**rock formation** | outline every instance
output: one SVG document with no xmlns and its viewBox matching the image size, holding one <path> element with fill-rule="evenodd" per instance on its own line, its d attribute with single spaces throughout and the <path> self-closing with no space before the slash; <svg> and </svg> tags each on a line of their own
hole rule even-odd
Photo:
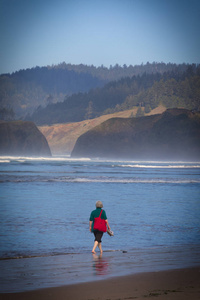
<svg viewBox="0 0 200 300">
<path fill-rule="evenodd" d="M 79 122 L 68 123 L 40 126 L 38 128 L 46 138 L 50 147 L 51 151 L 53 155 L 68 155 L 71 153 L 78 138 L 80 136 L 89 130 L 95 127 L 105 121 L 111 118 L 117 117 L 124 118 L 128 118 L 132 115 L 135 116 L 137 112 L 137 108 L 132 108 L 132 109 L 124 111 L 117 112 L 112 114 L 103 115 L 94 119 L 90 119 Z M 156 108 L 146 115 L 158 114 L 163 112 L 167 109 L 161 105 Z"/>
<path fill-rule="evenodd" d="M 106 121 L 79 137 L 71 154 L 72 157 L 80 157 L 120 159 L 151 160 L 200 160 L 200 112 L 195 113 L 184 109 L 168 109 L 164 113 L 145 117 L 121 119 L 123 118 L 113 118 Z"/>
<path fill-rule="evenodd" d="M 46 139 L 33 122 L 15 121 L 10 122 L 0 121 L 0 155 L 23 156 L 51 156 L 51 152 L 48 144 Z"/>
</svg>

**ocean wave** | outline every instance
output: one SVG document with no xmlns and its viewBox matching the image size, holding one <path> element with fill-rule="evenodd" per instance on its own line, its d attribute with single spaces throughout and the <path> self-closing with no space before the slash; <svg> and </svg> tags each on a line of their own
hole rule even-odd
<svg viewBox="0 0 200 300">
<path fill-rule="evenodd" d="M 39 161 L 55 162 L 70 161 L 91 161 L 91 159 L 89 158 L 71 158 L 70 156 L 54 157 L 33 157 L 9 156 L 0 156 L 0 162 L 8 162 L 8 163 L 13 161 L 22 162 Z"/>
<path fill-rule="evenodd" d="M 153 183 L 178 184 L 199 183 L 200 183 L 200 180 L 193 180 L 189 179 L 181 180 L 177 180 L 155 179 L 120 179 L 112 178 L 98 179 L 80 178 L 75 178 L 73 179 L 67 179 L 67 181 L 81 183 L 120 183 L 124 184 L 135 183 L 148 183 L 152 184 Z M 61 181 L 65 181 L 65 179 L 61 179 Z"/>
<path fill-rule="evenodd" d="M 103 163 L 103 162 L 107 164 L 111 163 L 112 167 L 116 166 L 121 167 L 144 168 L 200 168 L 200 162 L 182 162 L 176 161 L 172 162 L 162 161 L 151 161 L 117 160 L 108 160 L 92 159 L 87 157 L 73 158 L 69 156 L 71 155 L 63 155 L 61 156 L 44 157 L 14 156 L 0 156 L 0 163 L 19 162 L 32 162 L 36 161 L 41 162 L 39 161 L 54 162 L 74 162 L 78 161 L 82 162 L 87 161 L 85 162 Z"/>
<path fill-rule="evenodd" d="M 192 168 L 200 168 L 200 164 L 190 165 L 191 164 L 179 165 L 175 164 L 177 165 L 146 165 L 142 164 L 144 165 L 136 164 L 124 164 L 122 165 L 118 165 L 118 167 L 129 168 L 150 168 L 155 169 L 153 168 L 158 169 L 156 168 L 165 169 L 171 169 L 182 168 L 180 169 L 187 168 L 185 169 Z"/>
<path fill-rule="evenodd" d="M 196 179 L 175 179 L 155 178 L 151 179 L 133 178 L 105 178 L 99 178 L 77 177 L 55 177 L 49 178 L 49 177 L 27 176 L 21 176 L 23 177 L 14 176 L 12 177 L 11 176 L 4 178 L 0 178 L 0 183 L 8 182 L 19 183 L 29 182 L 58 183 L 64 182 L 73 183 L 104 183 L 111 184 L 115 183 L 124 184 L 135 184 L 133 183 L 140 184 L 138 183 L 145 184 L 188 184 L 195 183 L 199 184 L 200 183 L 200 179 L 194 180 Z"/>
</svg>

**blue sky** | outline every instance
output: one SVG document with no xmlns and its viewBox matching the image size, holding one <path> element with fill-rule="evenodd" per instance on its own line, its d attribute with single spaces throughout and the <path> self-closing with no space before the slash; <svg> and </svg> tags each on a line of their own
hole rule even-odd
<svg viewBox="0 0 200 300">
<path fill-rule="evenodd" d="M 125 64 L 132 65 L 149 62 L 200 63 L 200 0 L 194 0 L 0 0 L 0 74 L 38 66 L 57 64 L 63 62 L 74 64 L 101 65 L 108 67 L 117 63 L 121 65 Z"/>
</svg>

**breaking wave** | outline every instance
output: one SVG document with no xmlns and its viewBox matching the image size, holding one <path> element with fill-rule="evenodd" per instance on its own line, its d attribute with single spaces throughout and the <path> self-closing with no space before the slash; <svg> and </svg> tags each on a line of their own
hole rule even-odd
<svg viewBox="0 0 200 300">
<path fill-rule="evenodd" d="M 32 157 L 10 156 L 0 156 L 0 163 L 34 163 L 57 163 L 64 162 L 62 163 L 75 162 L 87 162 L 92 164 L 93 163 L 103 163 L 103 162 L 109 166 L 113 167 L 126 168 L 130 168 L 153 169 L 187 169 L 191 168 L 192 169 L 196 169 L 200 168 L 200 162 L 166 162 L 142 161 L 123 161 L 103 160 L 99 160 L 91 159 L 86 157 L 78 158 L 72 158 L 68 155 L 64 156 L 46 157 Z"/>
<path fill-rule="evenodd" d="M 147 179 L 141 178 L 125 178 L 107 177 L 101 178 L 103 177 L 95 177 L 91 178 L 85 177 L 64 177 L 53 177 L 31 176 L 10 176 L 6 178 L 5 177 L 0 179 L 0 183 L 7 182 L 21 183 L 28 182 L 36 182 L 57 183 L 61 182 L 76 183 L 109 183 L 130 184 L 136 183 L 153 184 L 181 184 L 200 183 L 200 180 L 196 179 L 178 179 L 160 178 L 156 178 L 152 179 L 148 178 Z"/>
<path fill-rule="evenodd" d="M 54 157 L 30 157 L 12 156 L 0 156 L 0 163 L 18 162 L 40 162 L 42 161 L 51 162 L 74 161 L 89 161 L 92 159 L 88 158 L 71 158 L 71 157 L 67 155 L 68 156 Z"/>
<path fill-rule="evenodd" d="M 163 169 L 169 169 L 182 168 L 180 169 L 187 168 L 185 169 L 192 168 L 200 168 L 200 163 L 198 163 L 194 165 L 190 164 L 185 164 L 177 165 L 179 164 L 170 165 L 172 164 L 168 165 L 149 165 L 139 164 L 135 164 L 119 165 L 119 167 L 123 167 L 136 168 L 150 168 L 155 169 L 153 168 L 158 169 L 156 168 Z"/>
</svg>

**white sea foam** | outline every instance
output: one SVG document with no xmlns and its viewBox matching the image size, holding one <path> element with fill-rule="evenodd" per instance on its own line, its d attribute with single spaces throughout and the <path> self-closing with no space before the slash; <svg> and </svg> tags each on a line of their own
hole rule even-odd
<svg viewBox="0 0 200 300">
<path fill-rule="evenodd" d="M 0 156 L 0 163 L 8 163 L 13 161 L 22 162 L 38 161 L 55 162 L 75 161 L 98 162 L 112 163 L 112 167 L 119 167 L 140 168 L 169 168 L 167 169 L 176 168 L 200 168 L 200 162 L 181 162 L 153 161 L 136 161 L 114 160 L 106 160 L 92 159 L 85 157 L 77 158 L 73 158 L 69 156 L 71 155 L 64 155 L 60 156 L 44 157 L 14 156 Z"/>
<path fill-rule="evenodd" d="M 89 161 L 92 159 L 88 158 L 72 158 L 68 156 L 54 157 L 32 157 L 14 156 L 0 156 L 0 162 L 7 162 L 16 161 L 20 162 L 33 161 L 45 161 L 49 162 L 64 161 Z"/>
<path fill-rule="evenodd" d="M 6 159 L 0 159 L 0 163 L 10 163 L 10 160 Z"/>
<path fill-rule="evenodd" d="M 95 183 L 116 184 L 189 184 L 194 183 L 200 184 L 200 179 L 188 179 L 190 178 L 182 179 L 174 179 L 156 178 L 152 179 L 132 178 L 117 178 L 113 177 L 97 178 L 91 177 L 93 178 L 81 177 L 57 177 L 51 178 L 47 177 L 43 177 L 21 176 L 23 177 L 13 176 L 15 177 L 4 178 L 6 179 L 1 179 L 1 182 L 7 182 L 20 183 L 18 184 L 25 182 L 47 182 L 51 183 L 55 182 L 76 183 L 83 184 L 81 183 L 91 184 Z"/>
<path fill-rule="evenodd" d="M 127 164 L 122 165 L 117 165 L 120 167 L 138 168 L 150 168 L 154 169 L 159 168 L 165 169 L 180 168 L 200 168 L 200 164 L 190 165 L 191 164 L 179 165 L 151 165 L 145 164 L 147 165 L 142 164 L 144 165 L 136 164 Z"/>
<path fill-rule="evenodd" d="M 108 178 L 85 178 L 63 178 L 58 180 L 59 181 L 66 182 L 83 183 L 119 183 L 124 184 L 139 183 L 152 184 L 156 183 L 161 184 L 183 184 L 196 183 L 200 183 L 200 180 L 185 179 L 177 180 L 173 179 L 175 180 L 156 179 L 128 179 Z"/>
</svg>

